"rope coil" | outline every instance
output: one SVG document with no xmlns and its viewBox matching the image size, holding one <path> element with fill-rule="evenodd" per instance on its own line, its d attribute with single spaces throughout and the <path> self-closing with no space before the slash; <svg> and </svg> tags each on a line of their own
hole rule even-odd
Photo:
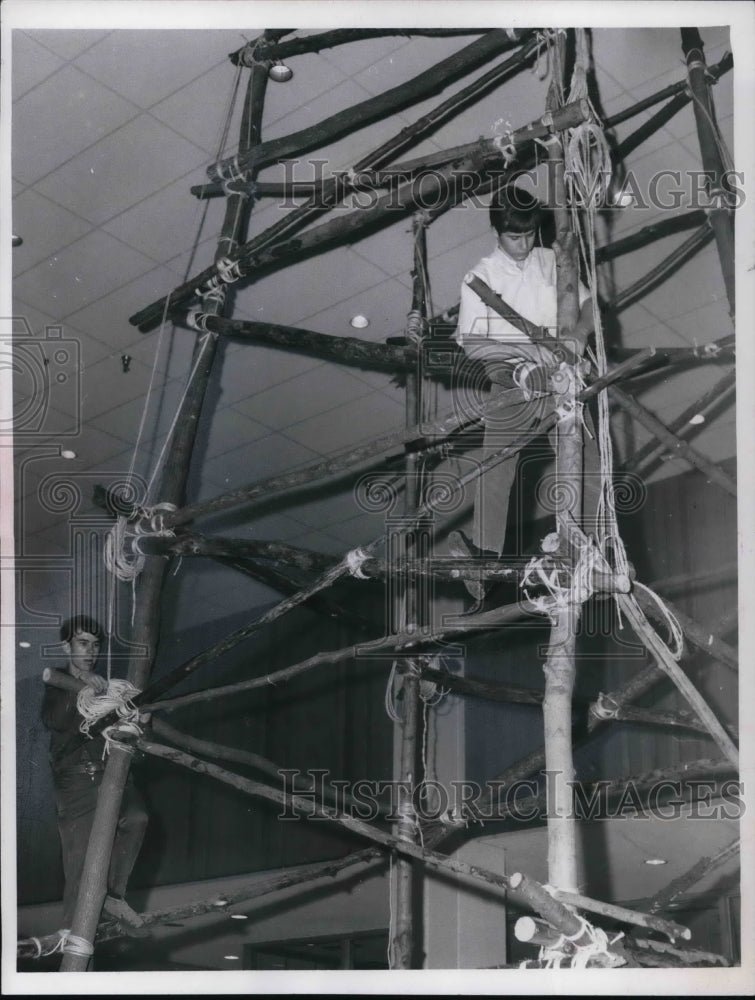
<svg viewBox="0 0 755 1000">
<path fill-rule="evenodd" d="M 76 706 L 82 720 L 79 726 L 80 732 L 87 736 L 92 725 L 101 718 L 115 711 L 120 721 L 106 728 L 102 734 L 105 741 L 103 752 L 103 759 L 109 754 L 112 744 L 133 753 L 132 747 L 119 741 L 117 736 L 127 734 L 139 736 L 144 732 L 139 724 L 139 710 L 132 700 L 140 691 L 127 680 L 110 679 L 105 693 L 99 693 L 89 686 L 84 687 L 78 692 Z"/>
</svg>

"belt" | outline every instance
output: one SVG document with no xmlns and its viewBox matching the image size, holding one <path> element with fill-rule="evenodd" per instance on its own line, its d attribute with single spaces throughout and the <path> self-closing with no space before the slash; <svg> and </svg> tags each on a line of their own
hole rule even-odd
<svg viewBox="0 0 755 1000">
<path fill-rule="evenodd" d="M 74 765 L 61 768 L 55 772 L 60 775 L 67 773 L 81 773 L 88 774 L 91 778 L 97 773 L 104 772 L 104 764 L 99 764 L 91 761 L 85 764 Z"/>
</svg>

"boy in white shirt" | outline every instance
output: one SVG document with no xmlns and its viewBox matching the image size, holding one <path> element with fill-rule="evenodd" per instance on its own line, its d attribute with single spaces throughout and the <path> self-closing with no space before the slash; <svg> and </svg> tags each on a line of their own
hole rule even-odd
<svg viewBox="0 0 755 1000">
<path fill-rule="evenodd" d="M 554 250 L 535 245 L 542 216 L 542 205 L 524 190 L 510 186 L 496 195 L 490 208 L 490 221 L 498 237 L 493 253 L 481 259 L 462 284 L 456 340 L 470 359 L 482 361 L 495 393 L 504 390 L 512 406 L 486 419 L 483 449 L 483 462 L 554 410 L 554 397 L 548 391 L 542 368 L 554 371 L 559 365 L 553 351 L 540 341 L 536 342 L 488 305 L 466 283 L 473 275 L 478 277 L 522 319 L 544 329 L 555 341 L 557 327 L 556 261 Z M 449 541 L 452 554 L 500 556 L 503 550 L 510 493 L 516 476 L 517 460 L 517 455 L 495 465 L 477 479 L 471 544 L 462 532 L 452 532 Z M 595 439 L 584 433 L 584 512 L 591 517 L 595 514 L 600 487 L 599 456 Z M 588 290 L 579 282 L 579 318 L 565 345 L 580 358 L 593 327 L 592 303 Z M 465 581 L 470 592 L 481 603 L 486 589 L 473 575 Z M 554 433 L 549 439 L 555 447 Z"/>
</svg>

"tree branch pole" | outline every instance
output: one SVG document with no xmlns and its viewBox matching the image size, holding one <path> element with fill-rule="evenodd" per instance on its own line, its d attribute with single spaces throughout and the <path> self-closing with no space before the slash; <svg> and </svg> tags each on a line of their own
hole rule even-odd
<svg viewBox="0 0 755 1000">
<path fill-rule="evenodd" d="M 430 173 L 396 189 L 370 206 L 305 232 L 299 239 L 268 246 L 271 231 L 289 226 L 289 217 L 244 246 L 230 258 L 232 264 L 237 264 L 243 277 L 253 270 L 287 266 L 291 261 L 315 250 L 345 242 L 353 242 L 356 236 L 373 231 L 376 226 L 395 220 L 399 207 L 408 212 L 432 202 L 438 193 L 429 184 L 440 177 L 445 185 L 457 181 L 464 194 L 471 193 L 482 177 L 484 165 L 489 161 L 500 168 L 504 160 L 496 140 L 480 140 L 459 148 L 458 154 Z M 570 127 L 588 119 L 590 112 L 588 102 L 578 101 L 561 109 L 551 118 L 546 116 L 515 130 L 508 137 L 517 152 L 531 147 L 533 140 L 550 134 L 553 129 Z M 167 298 L 174 308 L 203 288 L 221 279 L 214 264 L 172 291 Z M 157 325 L 165 309 L 166 296 L 131 316 L 129 322 L 146 333 Z M 325 181 L 329 191 L 339 185 L 342 191 L 347 191 L 348 179 L 345 175 Z M 452 206 L 448 204 L 432 209 L 432 214 L 438 214 Z M 298 218 L 299 208 L 289 215 Z M 266 250 L 260 250 L 259 242 L 264 242 Z"/>
<path fill-rule="evenodd" d="M 681 28 L 682 47 L 685 56 L 690 90 L 694 101 L 693 105 L 703 166 L 709 180 L 710 192 L 716 203 L 710 214 L 710 223 L 715 235 L 720 264 L 732 317 L 735 313 L 735 265 L 734 224 L 731 210 L 727 205 L 727 197 L 731 193 L 725 177 L 725 168 L 721 152 L 721 141 L 717 132 L 701 37 L 698 28 Z"/>
<path fill-rule="evenodd" d="M 403 840 L 347 813 L 340 813 L 330 807 L 311 801 L 311 797 L 291 794 L 233 773 L 187 753 L 146 739 L 142 736 L 137 743 L 138 748 L 145 753 L 167 760 L 189 769 L 194 773 L 209 776 L 254 797 L 275 803 L 287 809 L 293 819 L 296 815 L 319 816 L 331 820 L 354 834 L 365 838 L 405 857 L 421 861 L 435 870 L 450 872 L 472 880 L 481 887 L 505 894 L 509 891 L 509 881 L 507 877 L 480 867 L 438 854 L 415 843 Z"/>
<path fill-rule="evenodd" d="M 399 819 L 394 828 L 395 835 L 403 840 L 416 843 L 417 836 L 412 794 L 416 783 L 418 763 L 418 738 L 421 739 L 420 680 L 415 670 L 410 669 L 402 675 L 402 718 L 396 725 L 395 738 L 398 745 Z M 398 858 L 392 876 L 395 885 L 388 887 L 392 894 L 395 888 L 396 914 L 393 935 L 389 944 L 391 968 L 410 969 L 413 965 L 416 923 L 414 909 L 415 869 L 410 859 Z M 425 278 L 427 271 L 426 246 L 426 222 L 421 215 L 414 215 L 412 227 L 413 242 L 412 299 L 405 332 L 407 343 L 415 343 L 420 354 L 424 327 L 426 321 Z M 423 610 L 416 578 L 395 574 L 394 581 L 401 584 L 395 590 L 399 628 L 409 632 L 417 630 L 423 623 Z M 404 515 L 413 524 L 420 501 L 418 456 L 408 451 L 405 458 Z M 406 378 L 405 420 L 407 429 L 420 424 L 422 409 L 422 379 L 412 371 Z M 402 561 L 411 564 L 412 559 L 422 554 L 422 526 L 402 533 L 396 541 L 403 546 Z"/>
<path fill-rule="evenodd" d="M 546 773 L 548 777 L 548 880 L 551 885 L 564 889 L 577 890 L 576 824 L 572 806 L 574 770 L 572 744 L 572 699 L 575 676 L 576 635 L 581 608 L 572 601 L 558 613 L 551 630 L 548 655 L 544 665 L 545 685 L 543 712 Z M 559 340 L 566 342 L 577 321 L 579 307 L 576 238 L 570 227 L 564 180 L 564 154 L 561 140 L 553 136 L 547 144 L 549 185 L 556 226 L 557 322 Z M 559 485 L 556 516 L 557 531 L 563 540 L 567 537 L 567 525 L 571 519 L 580 524 L 583 492 L 582 477 L 582 430 L 581 407 L 577 402 L 573 368 L 568 368 L 570 385 L 565 401 L 571 404 L 557 422 L 556 464 L 556 480 Z"/>
<path fill-rule="evenodd" d="M 99 793 L 71 929 L 72 934 L 92 943 L 106 892 L 109 863 L 123 793 L 129 770 L 130 754 L 116 746 L 109 755 Z M 161 485 L 161 500 L 179 505 L 183 500 L 197 424 L 216 351 L 217 337 L 209 334 L 195 346 L 191 383 L 182 402 Z M 147 559 L 137 589 L 136 606 L 131 642 L 147 649 L 147 656 L 131 659 L 128 678 L 138 688 L 144 687 L 151 669 L 159 633 L 161 589 L 167 562 L 157 557 Z M 245 149 L 258 141 L 267 79 L 267 66 L 261 62 L 251 70 L 241 125 L 240 147 Z M 227 200 L 225 217 L 215 259 L 226 255 L 244 238 L 248 209 L 248 195 L 236 195 Z M 87 956 L 65 952 L 60 971 L 85 971 L 89 962 Z M 216 299 L 216 309 L 222 304 Z"/>
<path fill-rule="evenodd" d="M 736 377 L 736 369 L 731 369 L 710 389 L 689 406 L 677 417 L 667 425 L 667 429 L 674 434 L 680 435 L 697 425 L 690 423 L 697 416 L 706 416 L 710 410 L 721 404 L 735 387 Z M 631 456 L 623 465 L 623 471 L 641 471 L 653 465 L 656 460 L 666 451 L 665 447 L 650 441 Z"/>
<path fill-rule="evenodd" d="M 211 913 L 228 913 L 230 907 L 237 904 L 254 902 L 266 895 L 285 890 L 294 886 L 316 883 L 324 879 L 333 879 L 342 872 L 357 865 L 367 865 L 367 870 L 385 863 L 384 853 L 378 848 L 370 847 L 332 861 L 319 862 L 286 870 L 278 874 L 252 880 L 234 890 L 225 892 L 221 897 L 215 896 L 183 904 L 174 908 L 141 913 L 145 926 L 152 927 Z M 108 940 L 123 936 L 124 932 L 115 924 L 113 930 L 103 933 L 102 940 Z M 366 873 L 364 867 L 359 875 Z"/>
<path fill-rule="evenodd" d="M 423 36 L 430 37 L 446 37 L 487 34 L 488 28 L 467 28 L 431 29 L 426 28 L 394 29 L 385 28 L 371 29 L 334 29 L 260 46 L 262 58 L 283 60 L 296 55 L 320 51 L 353 42 L 367 39 L 398 36 L 403 37 Z M 255 42 L 245 46 L 229 56 L 234 65 L 253 65 Z"/>
<path fill-rule="evenodd" d="M 664 602 L 669 611 L 676 617 L 688 641 L 698 649 L 732 671 L 738 673 L 738 657 L 737 650 L 718 636 L 714 630 L 708 629 L 701 625 L 664 597 Z M 663 626 L 666 620 L 657 603 L 647 594 L 639 588 L 634 593 L 634 597 L 646 615 Z"/>
<path fill-rule="evenodd" d="M 686 240 L 676 248 L 660 263 L 617 295 L 613 300 L 607 303 L 605 307 L 607 311 L 618 312 L 626 308 L 635 301 L 659 285 L 675 272 L 684 263 L 692 257 L 712 240 L 713 233 L 706 222 Z"/>
<path fill-rule="evenodd" d="M 309 585 L 263 614 L 157 680 L 133 699 L 134 703 L 141 706 L 152 701 L 206 663 L 231 649 L 264 626 L 277 619 L 351 572 L 348 560 L 345 556 L 340 562 Z M 497 464 L 516 454 L 540 434 L 550 429 L 555 423 L 555 415 L 548 415 L 519 439 L 473 467 L 469 472 L 459 477 L 449 492 L 453 495 Z M 653 349 L 647 349 L 599 378 L 579 395 L 579 399 L 584 401 L 624 375 L 651 353 Z M 497 610 L 474 617 L 474 623 L 466 618 L 464 626 L 456 626 L 455 630 L 464 631 L 471 627 L 498 624 L 503 620 Z M 419 506 L 414 524 L 433 514 L 432 502 L 426 502 Z M 90 731 L 94 736 L 117 718 L 114 713 L 91 727 Z M 361 549 L 367 556 L 385 541 L 382 534 Z M 81 742 L 74 737 L 62 750 L 63 755 L 71 753 Z M 526 608 L 525 604 L 517 604 L 515 608 Z M 395 644 L 395 637 L 390 637 L 388 642 Z"/>
<path fill-rule="evenodd" d="M 733 478 L 695 449 L 687 442 L 669 430 L 660 420 L 633 397 L 617 386 L 613 386 L 608 390 L 611 400 L 627 412 L 668 448 L 671 453 L 677 455 L 702 472 L 710 482 L 714 483 L 733 496 L 737 497 L 737 483 Z"/>
<path fill-rule="evenodd" d="M 739 754 L 737 748 L 713 712 L 679 665 L 673 658 L 657 635 L 637 612 L 635 603 L 626 595 L 617 595 L 616 599 L 621 610 L 625 614 L 637 636 L 655 658 L 657 663 L 670 678 L 688 702 L 724 754 L 737 769 L 739 765 Z"/>
<path fill-rule="evenodd" d="M 704 856 L 689 869 L 681 875 L 672 880 L 643 904 L 643 908 L 647 910 L 652 914 L 665 909 L 676 899 L 688 891 L 712 871 L 740 853 L 740 841 L 738 838 L 713 856 Z"/>
<path fill-rule="evenodd" d="M 314 149 L 319 149 L 345 136 L 398 112 L 438 93 L 453 82 L 489 63 L 491 59 L 519 43 L 519 35 L 513 39 L 503 28 L 490 32 L 403 84 L 396 86 L 300 131 L 262 144 L 257 148 L 217 162 L 208 167 L 207 174 L 212 179 L 221 181 L 235 177 L 253 167 L 257 169 L 292 156 L 301 156 Z"/>
</svg>

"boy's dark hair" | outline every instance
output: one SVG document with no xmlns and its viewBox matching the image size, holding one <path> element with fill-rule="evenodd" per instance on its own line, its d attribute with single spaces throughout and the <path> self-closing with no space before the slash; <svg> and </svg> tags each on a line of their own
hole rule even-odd
<svg viewBox="0 0 755 1000">
<path fill-rule="evenodd" d="M 511 185 L 495 192 L 492 199 L 489 212 L 491 225 L 499 235 L 506 232 L 521 233 L 536 231 L 540 224 L 543 211 L 541 203 L 529 193 L 518 187 Z"/>
<path fill-rule="evenodd" d="M 88 616 L 83 615 L 79 615 L 65 620 L 60 627 L 60 638 L 62 642 L 70 642 L 75 635 L 80 632 L 85 632 L 94 635 L 101 640 L 104 634 L 102 626 L 94 619 Z"/>
</svg>

